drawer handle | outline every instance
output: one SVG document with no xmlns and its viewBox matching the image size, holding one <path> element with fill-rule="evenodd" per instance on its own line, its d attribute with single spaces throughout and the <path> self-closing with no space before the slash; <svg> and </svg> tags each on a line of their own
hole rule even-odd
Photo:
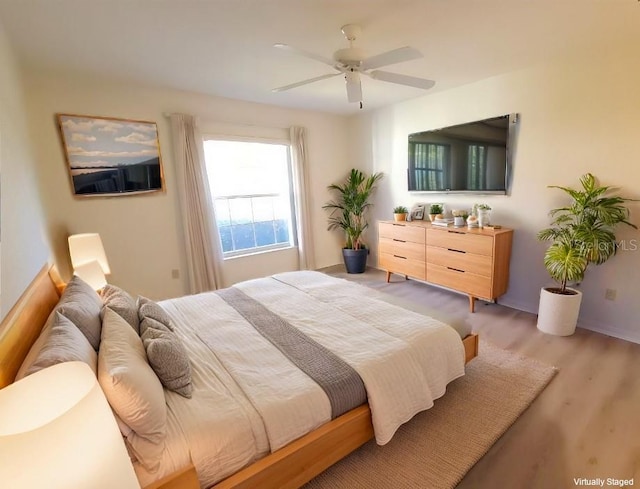
<svg viewBox="0 0 640 489">
<path fill-rule="evenodd" d="M 461 273 L 465 273 L 465 271 L 463 270 L 458 269 L 451 267 L 447 267 L 448 270 L 449 268 L 449 270 Z"/>
<path fill-rule="evenodd" d="M 403 227 L 406 225 L 402 224 L 393 223 L 392 225 L 394 226 L 398 226 Z"/>
<path fill-rule="evenodd" d="M 466 234 L 465 232 L 452 230 L 448 230 L 449 233 L 460 234 Z"/>
<path fill-rule="evenodd" d="M 396 255 L 394 254 L 393 256 L 397 258 L 406 259 L 408 258 L 402 256 Z"/>
<path fill-rule="evenodd" d="M 448 251 L 459 253 L 465 254 L 466 252 L 462 250 L 460 250 L 448 248 Z"/>
<path fill-rule="evenodd" d="M 393 238 L 393 241 L 398 242 L 406 243 L 405 242 L 407 241 L 405 240 L 397 239 Z"/>
</svg>

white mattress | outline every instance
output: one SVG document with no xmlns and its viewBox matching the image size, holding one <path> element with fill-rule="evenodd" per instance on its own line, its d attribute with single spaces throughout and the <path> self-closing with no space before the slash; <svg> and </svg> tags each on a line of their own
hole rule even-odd
<svg viewBox="0 0 640 489">
<path fill-rule="evenodd" d="M 202 486 L 209 486 L 256 460 L 329 421 L 332 415 L 329 400 L 319 386 L 291 362 L 215 293 L 206 293 L 162 302 L 189 352 L 193 370 L 194 396 L 189 400 L 167 390 L 168 424 L 167 446 L 160 471 L 149 475 L 141 466 L 135 466 L 141 483 L 145 485 L 193 462 Z M 439 321 L 381 300 L 367 288 L 316 272 L 287 273 L 241 283 L 235 286 L 335 353 L 355 369 L 365 382 L 377 443 L 383 444 L 389 441 L 399 426 L 420 411 L 430 408 L 434 400 L 444 394 L 448 382 L 464 374 L 464 349 L 458 333 Z"/>
</svg>

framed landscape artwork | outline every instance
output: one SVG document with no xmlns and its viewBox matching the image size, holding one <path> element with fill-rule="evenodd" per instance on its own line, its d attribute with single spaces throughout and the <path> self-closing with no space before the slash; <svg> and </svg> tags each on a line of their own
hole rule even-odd
<svg viewBox="0 0 640 489">
<path fill-rule="evenodd" d="M 58 124 L 74 194 L 79 197 L 92 196 L 117 196 L 160 191 L 164 190 L 164 182 L 157 128 L 155 122 L 64 114 L 57 114 Z"/>
</svg>

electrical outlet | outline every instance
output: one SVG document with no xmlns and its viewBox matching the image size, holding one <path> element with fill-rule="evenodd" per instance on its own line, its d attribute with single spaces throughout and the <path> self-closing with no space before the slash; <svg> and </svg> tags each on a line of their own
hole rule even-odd
<svg viewBox="0 0 640 489">
<path fill-rule="evenodd" d="M 171 271 L 171 275 L 172 279 L 178 279 L 180 278 L 180 274 L 179 269 L 172 269 Z"/>
<path fill-rule="evenodd" d="M 605 294 L 605 298 L 606 300 L 615 301 L 616 297 L 616 293 L 617 293 L 615 289 L 606 289 Z"/>
</svg>

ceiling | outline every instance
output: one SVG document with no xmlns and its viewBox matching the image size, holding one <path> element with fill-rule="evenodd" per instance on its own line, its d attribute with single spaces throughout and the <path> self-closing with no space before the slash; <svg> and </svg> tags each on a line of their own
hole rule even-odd
<svg viewBox="0 0 640 489">
<path fill-rule="evenodd" d="M 269 104 L 346 114 L 358 112 L 358 105 L 347 103 L 344 82 L 339 76 L 280 93 L 271 92 L 272 88 L 333 72 L 327 65 L 272 48 L 274 43 L 284 43 L 330 58 L 335 50 L 348 46 L 339 28 L 346 23 L 360 23 L 363 31 L 356 44 L 371 55 L 408 45 L 419 49 L 425 57 L 383 68 L 388 71 L 436 80 L 432 93 L 526 67 L 556 58 L 607 52 L 621 46 L 640 46 L 640 2 L 631 0 L 0 0 L 0 21 L 26 69 L 88 74 Z M 362 80 L 365 111 L 423 95 L 425 91 L 366 78 Z"/>
</svg>

